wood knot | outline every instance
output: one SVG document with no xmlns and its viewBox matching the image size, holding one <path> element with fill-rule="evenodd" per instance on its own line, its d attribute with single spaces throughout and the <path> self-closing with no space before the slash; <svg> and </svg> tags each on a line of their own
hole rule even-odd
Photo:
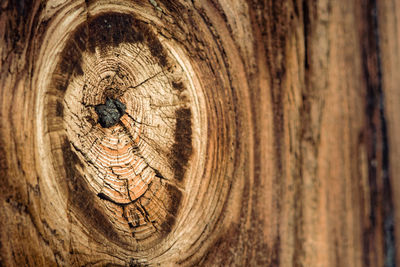
<svg viewBox="0 0 400 267">
<path fill-rule="evenodd" d="M 70 185 L 71 196 L 78 196 L 78 189 L 82 188 L 80 197 L 70 197 L 71 206 L 80 211 L 82 224 L 98 227 L 94 218 L 107 218 L 120 239 L 127 243 L 134 250 L 143 250 L 154 247 L 163 238 L 171 232 L 176 220 L 185 189 L 185 174 L 193 151 L 192 128 L 195 98 L 189 93 L 190 83 L 183 67 L 151 27 L 147 23 L 137 20 L 132 15 L 111 13 L 92 17 L 73 32 L 60 54 L 60 58 L 52 74 L 51 83 L 48 89 L 49 95 L 55 96 L 48 99 L 47 108 L 56 107 L 59 112 L 49 112 L 49 117 L 55 115 L 55 119 L 48 118 L 49 129 L 63 128 L 53 135 L 64 140 L 63 157 L 54 156 L 54 160 L 65 159 L 53 165 L 68 168 L 65 172 Z M 86 216 L 83 209 L 85 205 L 102 214 Z M 109 231 L 104 230 L 105 235 L 115 241 L 114 234 L 110 236 Z M 56 145 L 57 141 L 49 142 Z"/>
</svg>

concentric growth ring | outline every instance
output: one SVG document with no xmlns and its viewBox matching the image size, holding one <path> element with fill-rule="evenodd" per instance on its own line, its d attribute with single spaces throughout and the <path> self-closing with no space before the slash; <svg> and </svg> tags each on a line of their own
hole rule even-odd
<svg viewBox="0 0 400 267">
<path fill-rule="evenodd" d="M 192 133 L 190 100 L 184 92 L 186 81 L 182 70 L 168 54 L 154 34 L 143 22 L 136 21 L 130 16 L 122 14 L 109 14 L 105 16 L 98 16 L 79 27 L 64 49 L 62 59 L 54 73 L 53 83 L 56 90 L 65 91 L 61 104 L 63 118 L 68 140 L 83 165 L 81 175 L 96 195 L 102 199 L 108 213 L 117 229 L 132 236 L 139 249 L 155 245 L 157 240 L 170 231 L 175 221 L 176 211 L 180 203 L 181 192 L 176 185 L 176 180 L 182 180 L 187 163 L 192 153 Z M 109 117 L 109 123 L 105 122 L 101 123 L 104 118 L 99 116 L 102 106 L 104 111 L 101 116 Z M 174 153 L 174 146 L 183 146 L 180 154 Z M 107 106 L 116 108 L 112 118 L 112 108 L 106 111 Z M 122 32 L 120 25 L 128 26 Z M 184 133 L 177 136 L 176 130 Z M 117 105 L 122 107 L 118 113 Z M 176 136 L 182 137 L 176 140 Z"/>
</svg>

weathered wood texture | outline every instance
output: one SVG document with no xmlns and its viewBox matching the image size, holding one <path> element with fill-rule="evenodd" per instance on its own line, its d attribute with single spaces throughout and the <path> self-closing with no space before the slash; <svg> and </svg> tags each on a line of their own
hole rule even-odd
<svg viewBox="0 0 400 267">
<path fill-rule="evenodd" d="M 350 0 L 237 1 L 217 0 L 211 1 L 125 0 L 73 1 L 55 0 L 41 1 L 5 0 L 0 7 L 0 266 L 79 266 L 83 265 L 152 266 L 400 266 L 400 166 L 397 162 L 400 157 L 400 74 L 400 10 L 398 1 Z M 122 116 L 105 128 L 98 123 L 98 106 L 106 103 L 107 99 L 115 99 L 127 107 L 125 114 L 114 105 L 106 111 Z"/>
</svg>

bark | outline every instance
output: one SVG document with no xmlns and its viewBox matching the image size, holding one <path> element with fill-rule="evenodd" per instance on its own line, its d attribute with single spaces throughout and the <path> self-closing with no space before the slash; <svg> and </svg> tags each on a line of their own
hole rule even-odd
<svg viewBox="0 0 400 267">
<path fill-rule="evenodd" d="M 400 67 L 399 9 L 397 1 L 352 0 L 238 1 L 99 0 L 73 1 L 8 1 L 1 2 L 0 17 L 0 266 L 79 266 L 83 265 L 142 266 L 393 266 L 400 263 L 399 228 L 400 216 L 399 165 L 396 160 L 400 157 L 399 76 L 395 73 Z"/>
</svg>

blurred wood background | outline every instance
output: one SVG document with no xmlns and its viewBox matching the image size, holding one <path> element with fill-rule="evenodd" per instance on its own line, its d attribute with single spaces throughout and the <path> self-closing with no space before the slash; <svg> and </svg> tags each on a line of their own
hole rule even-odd
<svg viewBox="0 0 400 267">
<path fill-rule="evenodd" d="M 400 157 L 400 74 L 400 2 L 395 0 L 337 0 L 231 1 L 221 0 L 179 1 L 157 0 L 44 1 L 2 0 L 0 9 L 0 266 L 105 266 L 154 266 L 395 266 L 400 265 L 400 165 L 397 161 Z M 111 227 L 96 197 L 89 198 L 91 191 L 80 195 L 88 205 L 82 213 L 73 203 L 74 189 L 88 187 L 83 181 L 72 187 L 43 168 L 51 159 L 52 152 L 42 153 L 40 123 L 46 103 L 40 101 L 41 80 L 52 71 L 46 68 L 59 59 L 60 52 L 46 47 L 60 47 L 70 38 L 76 24 L 89 20 L 95 14 L 109 12 L 128 13 L 147 23 L 159 35 L 186 55 L 201 86 L 195 88 L 204 95 L 204 115 L 207 132 L 204 153 L 205 162 L 203 175 L 188 179 L 184 192 L 191 192 L 191 186 L 198 186 L 198 195 L 184 194 L 184 199 L 196 198 L 199 208 L 187 208 L 184 200 L 178 214 L 188 214 L 187 224 L 200 225 L 181 232 L 179 215 L 176 230 L 172 231 L 154 252 L 132 251 L 111 238 L 107 229 Z M 67 177 L 72 164 L 65 157 L 62 166 L 50 167 L 64 169 Z"/>
</svg>

